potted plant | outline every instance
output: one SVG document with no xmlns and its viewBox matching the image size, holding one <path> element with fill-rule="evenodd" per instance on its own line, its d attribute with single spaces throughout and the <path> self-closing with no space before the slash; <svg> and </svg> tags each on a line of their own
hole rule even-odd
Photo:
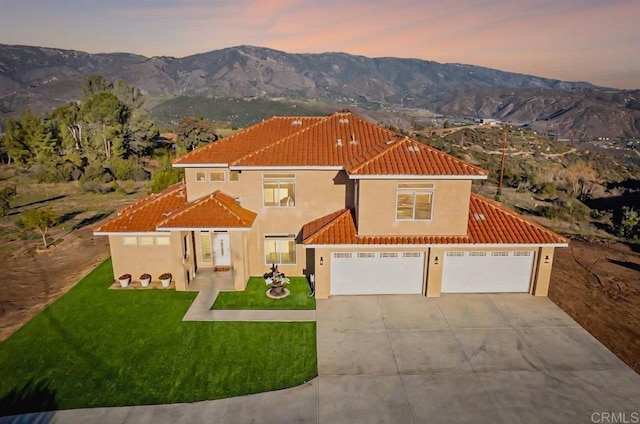
<svg viewBox="0 0 640 424">
<path fill-rule="evenodd" d="M 121 286 L 122 287 L 124 288 L 128 286 L 131 281 L 131 275 L 129 274 L 122 274 L 118 279 Z"/>
<path fill-rule="evenodd" d="M 164 273 L 160 275 L 159 278 L 164 288 L 168 288 L 171 282 L 172 276 L 172 274 L 170 273 Z"/>
<path fill-rule="evenodd" d="M 148 287 L 151 281 L 151 275 L 147 273 L 145 273 L 140 276 L 140 280 L 142 287 Z"/>
</svg>

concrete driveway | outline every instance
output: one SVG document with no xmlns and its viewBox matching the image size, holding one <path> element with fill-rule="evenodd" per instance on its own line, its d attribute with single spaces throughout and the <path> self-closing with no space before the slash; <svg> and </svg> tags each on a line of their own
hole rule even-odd
<svg viewBox="0 0 640 424">
<path fill-rule="evenodd" d="M 235 398 L 184 404 L 73 410 L 0 418 L 0 424 L 21 422 L 62 423 L 296 423 L 460 423 L 634 423 L 640 420 L 640 376 L 624 364 L 549 300 L 524 294 L 495 295 L 444 295 L 437 300 L 415 295 L 337 297 L 317 302 L 318 378 L 295 388 Z"/>
<path fill-rule="evenodd" d="M 549 300 L 524 294 L 477 295 L 444 295 L 436 300 L 420 296 L 373 296 L 337 297 L 317 302 L 319 388 L 318 416 L 321 423 L 353 422 L 434 423 L 484 422 L 499 423 L 593 422 L 601 422 L 602 412 L 626 413 L 627 420 L 640 419 L 640 377 Z"/>
</svg>

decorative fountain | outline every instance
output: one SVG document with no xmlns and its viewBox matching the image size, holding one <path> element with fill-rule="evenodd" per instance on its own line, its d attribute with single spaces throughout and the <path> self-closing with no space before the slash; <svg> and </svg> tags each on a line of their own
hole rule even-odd
<svg viewBox="0 0 640 424">
<path fill-rule="evenodd" d="M 283 298 L 289 295 L 290 291 L 284 286 L 290 283 L 290 279 L 285 277 L 284 273 L 279 272 L 277 265 L 273 264 L 271 268 L 271 272 L 264 274 L 264 278 L 266 285 L 271 286 L 266 292 L 267 297 L 274 299 L 278 299 Z"/>
</svg>

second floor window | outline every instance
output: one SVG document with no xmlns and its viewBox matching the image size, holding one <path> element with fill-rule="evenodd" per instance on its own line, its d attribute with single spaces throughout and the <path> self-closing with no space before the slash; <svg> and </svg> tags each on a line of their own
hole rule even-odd
<svg viewBox="0 0 640 424">
<path fill-rule="evenodd" d="M 398 184 L 396 198 L 396 220 L 430 220 L 432 216 L 433 190 L 433 184 L 429 183 L 418 183 L 414 184 Z"/>
<path fill-rule="evenodd" d="M 295 206 L 295 174 L 263 174 L 263 196 L 264 206 L 279 207 L 291 207 Z"/>
<path fill-rule="evenodd" d="M 225 175 L 224 171 L 210 171 L 209 174 L 209 181 L 212 182 L 225 181 Z"/>
</svg>

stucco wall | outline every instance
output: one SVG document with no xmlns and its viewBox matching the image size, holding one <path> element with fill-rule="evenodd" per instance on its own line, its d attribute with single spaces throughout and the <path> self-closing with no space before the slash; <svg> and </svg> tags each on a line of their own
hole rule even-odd
<svg viewBox="0 0 640 424">
<path fill-rule="evenodd" d="M 439 180 L 425 181 L 408 180 L 404 181 L 396 180 L 360 180 L 358 190 L 358 231 L 360 235 L 413 235 L 417 234 L 436 235 L 466 235 L 471 188 L 471 180 Z M 396 221 L 396 195 L 398 183 L 433 183 L 432 219 L 424 221 Z"/>
<path fill-rule="evenodd" d="M 183 291 L 186 287 L 186 273 L 189 268 L 189 260 L 183 259 L 182 235 L 187 233 L 175 232 L 170 234 L 170 245 L 164 246 L 153 245 L 145 246 L 124 246 L 123 241 L 123 236 L 110 234 L 109 239 L 114 275 L 116 279 L 121 275 L 127 273 L 132 275 L 132 281 L 139 281 L 139 277 L 144 273 L 149 273 L 154 281 L 158 281 L 160 274 L 167 272 L 172 274 L 176 289 Z"/>
<path fill-rule="evenodd" d="M 532 295 L 546 297 L 548 294 L 555 249 L 554 247 L 541 247 L 535 263 L 536 273 L 535 280 L 531 291 Z"/>
</svg>

